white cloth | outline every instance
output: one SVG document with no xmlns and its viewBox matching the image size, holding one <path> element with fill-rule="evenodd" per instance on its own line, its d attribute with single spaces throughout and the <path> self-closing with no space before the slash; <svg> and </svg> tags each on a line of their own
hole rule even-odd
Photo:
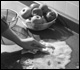
<svg viewBox="0 0 80 70">
<path fill-rule="evenodd" d="M 43 51 L 48 51 L 50 53 L 50 55 L 46 55 L 44 57 L 34 58 L 34 59 L 27 60 L 28 59 L 22 61 L 23 69 L 32 69 L 32 68 L 35 68 L 35 69 L 38 68 L 38 69 L 59 69 L 62 68 L 62 69 L 65 69 L 65 66 L 71 61 L 70 58 L 71 58 L 71 52 L 72 52 L 71 48 L 69 47 L 69 45 L 67 45 L 65 41 L 51 42 L 52 40 L 49 42 L 40 41 L 41 44 L 45 45 L 47 48 L 46 49 L 43 49 Z M 55 49 L 53 49 L 48 47 L 54 47 Z M 28 65 L 28 67 L 26 65 Z M 49 64 L 48 63 L 49 62 Z M 29 65 L 29 64 L 31 64 Z M 50 64 L 50 65 L 49 64 Z"/>
</svg>

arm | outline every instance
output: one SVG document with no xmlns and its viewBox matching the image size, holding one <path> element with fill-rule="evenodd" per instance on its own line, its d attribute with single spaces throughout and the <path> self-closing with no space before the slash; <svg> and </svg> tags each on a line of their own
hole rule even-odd
<svg viewBox="0 0 80 70">
<path fill-rule="evenodd" d="M 18 45 L 25 49 L 39 49 L 44 48 L 43 45 L 42 45 L 38 42 L 35 40 L 34 39 L 34 38 L 21 39 L 9 28 L 1 35 L 4 37 L 14 42 Z M 33 47 L 35 46 L 31 46 L 32 43 L 33 45 L 33 43 L 37 45 L 38 46 Z"/>
<path fill-rule="evenodd" d="M 32 49 L 37 48 L 35 49 L 42 48 L 43 48 L 41 44 L 35 40 L 33 39 L 35 38 L 28 38 L 24 40 L 19 39 L 19 37 L 8 27 L 9 26 L 5 24 L 7 23 L 1 20 L 1 29 L 2 33 L 1 31 L 2 34 L 1 35 L 10 40 L 14 42 L 23 48 L 28 49 Z M 36 47 L 38 46 L 35 47 L 31 46 L 32 43 L 33 45 L 33 43 L 41 47 Z M 5 28 L 6 28 L 6 29 L 5 30 Z M 4 30 L 4 31 L 3 32 L 3 30 Z"/>
<path fill-rule="evenodd" d="M 2 32 L 2 36 L 14 42 L 20 46 L 21 44 L 21 42 L 18 36 L 9 28 L 3 33 Z"/>
<path fill-rule="evenodd" d="M 6 22 L 6 18 L 3 16 L 1 16 L 1 36 L 2 36 L 14 42 L 15 42 L 15 43 L 20 45 L 19 42 L 20 44 L 20 39 L 17 37 L 18 36 L 14 34 L 11 30 Z"/>
</svg>

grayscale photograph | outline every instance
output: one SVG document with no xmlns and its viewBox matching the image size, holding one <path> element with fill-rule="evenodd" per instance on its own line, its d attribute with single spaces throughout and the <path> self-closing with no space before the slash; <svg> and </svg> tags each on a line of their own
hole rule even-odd
<svg viewBox="0 0 80 70">
<path fill-rule="evenodd" d="M 1 1 L 1 69 L 79 69 L 79 1 Z"/>
</svg>

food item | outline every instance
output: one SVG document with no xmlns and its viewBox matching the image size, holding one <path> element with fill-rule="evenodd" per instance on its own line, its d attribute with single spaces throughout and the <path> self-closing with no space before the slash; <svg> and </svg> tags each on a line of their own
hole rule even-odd
<svg viewBox="0 0 80 70">
<path fill-rule="evenodd" d="M 43 23 L 47 23 L 46 18 L 45 20 L 44 16 L 42 16 Z"/>
<path fill-rule="evenodd" d="M 35 9 L 33 8 L 38 8 L 40 6 L 38 4 L 32 3 L 30 6 L 31 10 Z"/>
<path fill-rule="evenodd" d="M 52 21 L 55 17 L 55 16 L 54 12 L 51 12 L 51 11 L 48 7 L 47 5 L 41 5 L 39 8 L 42 10 L 44 18 L 45 18 L 47 22 L 48 22 Z"/>
<path fill-rule="evenodd" d="M 41 56 L 40 58 L 40 55 L 38 59 L 38 56 L 36 59 L 36 57 L 33 59 L 26 59 L 23 61 L 22 62 L 22 67 L 26 69 L 65 69 L 65 66 L 70 62 L 71 54 L 72 50 L 71 49 L 66 43 L 67 42 L 62 41 L 64 42 L 58 42 L 60 41 L 56 42 L 45 42 L 42 40 L 41 39 L 40 43 L 46 46 L 47 49 L 45 49 L 44 47 L 43 52 L 44 50 L 50 53 L 50 55 L 44 55 L 43 57 Z M 49 47 L 54 47 L 55 49 L 54 50 L 51 48 Z"/>
<path fill-rule="evenodd" d="M 26 19 L 26 25 L 24 25 L 31 29 L 38 30 L 46 29 L 48 25 L 49 24 L 44 24 L 47 23 L 55 19 L 56 17 L 56 13 L 52 12 L 48 7 L 47 5 L 40 5 L 40 6 L 36 4 L 34 4 L 34 3 L 30 5 L 30 8 L 26 9 L 28 8 L 24 8 L 21 12 L 22 12 L 21 15 L 24 19 L 23 18 L 24 24 Z M 27 21 L 27 19 L 28 19 L 28 20 Z M 32 24 L 29 24 L 30 23 Z M 45 25 L 45 26 L 44 27 L 44 25 Z"/>
<path fill-rule="evenodd" d="M 24 8 L 20 11 L 22 12 L 20 13 L 23 18 L 26 19 L 30 17 L 31 15 L 32 17 L 31 13 L 31 9 L 29 8 Z"/>
<path fill-rule="evenodd" d="M 31 19 L 31 21 L 33 24 L 34 29 L 38 30 L 41 29 L 41 24 L 43 24 L 43 21 L 41 17 L 37 15 L 35 17 L 34 15 Z"/>
<path fill-rule="evenodd" d="M 30 19 L 27 19 L 25 22 L 28 27 L 28 23 L 30 25 L 32 23 Z"/>
<path fill-rule="evenodd" d="M 41 17 L 37 15 L 36 15 L 31 18 L 31 22 L 35 24 L 42 24 L 42 22 L 43 22 Z"/>
<path fill-rule="evenodd" d="M 43 14 L 48 12 L 51 11 L 48 7 L 47 5 L 42 5 L 39 7 L 43 12 Z"/>
<path fill-rule="evenodd" d="M 46 16 L 47 21 L 49 22 L 55 19 L 56 18 L 56 14 L 53 12 L 48 12 Z"/>
<path fill-rule="evenodd" d="M 43 13 L 42 15 L 42 10 L 38 8 L 34 8 L 32 11 L 32 15 L 38 15 L 42 17 Z"/>
</svg>

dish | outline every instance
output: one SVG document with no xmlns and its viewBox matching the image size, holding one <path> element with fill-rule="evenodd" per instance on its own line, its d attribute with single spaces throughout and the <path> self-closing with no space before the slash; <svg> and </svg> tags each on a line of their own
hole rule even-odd
<svg viewBox="0 0 80 70">
<path fill-rule="evenodd" d="M 51 25 L 54 24 L 58 16 L 58 13 L 54 9 L 52 10 L 49 7 L 50 11 L 46 13 L 46 15 L 45 16 L 44 15 L 42 15 L 43 18 L 42 19 L 44 19 L 45 18 L 47 22 L 45 22 L 44 23 L 43 22 L 42 23 L 40 22 L 41 20 L 40 19 L 38 20 L 38 19 L 34 19 L 35 20 L 35 24 L 34 21 L 32 21 L 33 17 L 37 16 L 37 14 L 40 14 L 41 15 L 40 13 L 37 13 L 37 12 L 39 12 L 40 9 L 38 8 L 37 9 L 35 8 L 31 11 L 31 8 L 23 8 L 21 11 L 21 12 L 23 11 L 23 13 L 20 13 L 20 14 L 23 20 L 25 21 L 22 21 L 25 27 L 29 28 L 28 28 L 37 31 L 43 30 L 51 26 Z M 56 17 L 54 19 L 48 22 L 47 19 L 44 17 L 47 16 L 47 13 L 49 17 L 49 14 L 48 13 L 54 12 Z M 23 15 L 26 17 L 24 18 Z M 35 13 L 37 13 L 36 16 Z M 30 14 L 30 17 L 29 17 L 29 14 Z M 36 11 L 34 9 L 36 9 Z M 30 12 L 32 12 L 32 14 Z M 40 23 L 39 25 L 38 23 Z M 26 10 L 24 11 L 24 10 Z M 26 14 L 24 15 L 24 14 Z M 29 13 L 28 12 L 29 12 Z M 34 14 L 33 14 L 34 13 Z M 26 16 L 25 15 L 26 15 Z M 39 20 L 40 20 L 40 21 Z M 39 22 L 38 22 L 39 21 Z M 37 23 L 36 23 L 37 22 Z"/>
</svg>

